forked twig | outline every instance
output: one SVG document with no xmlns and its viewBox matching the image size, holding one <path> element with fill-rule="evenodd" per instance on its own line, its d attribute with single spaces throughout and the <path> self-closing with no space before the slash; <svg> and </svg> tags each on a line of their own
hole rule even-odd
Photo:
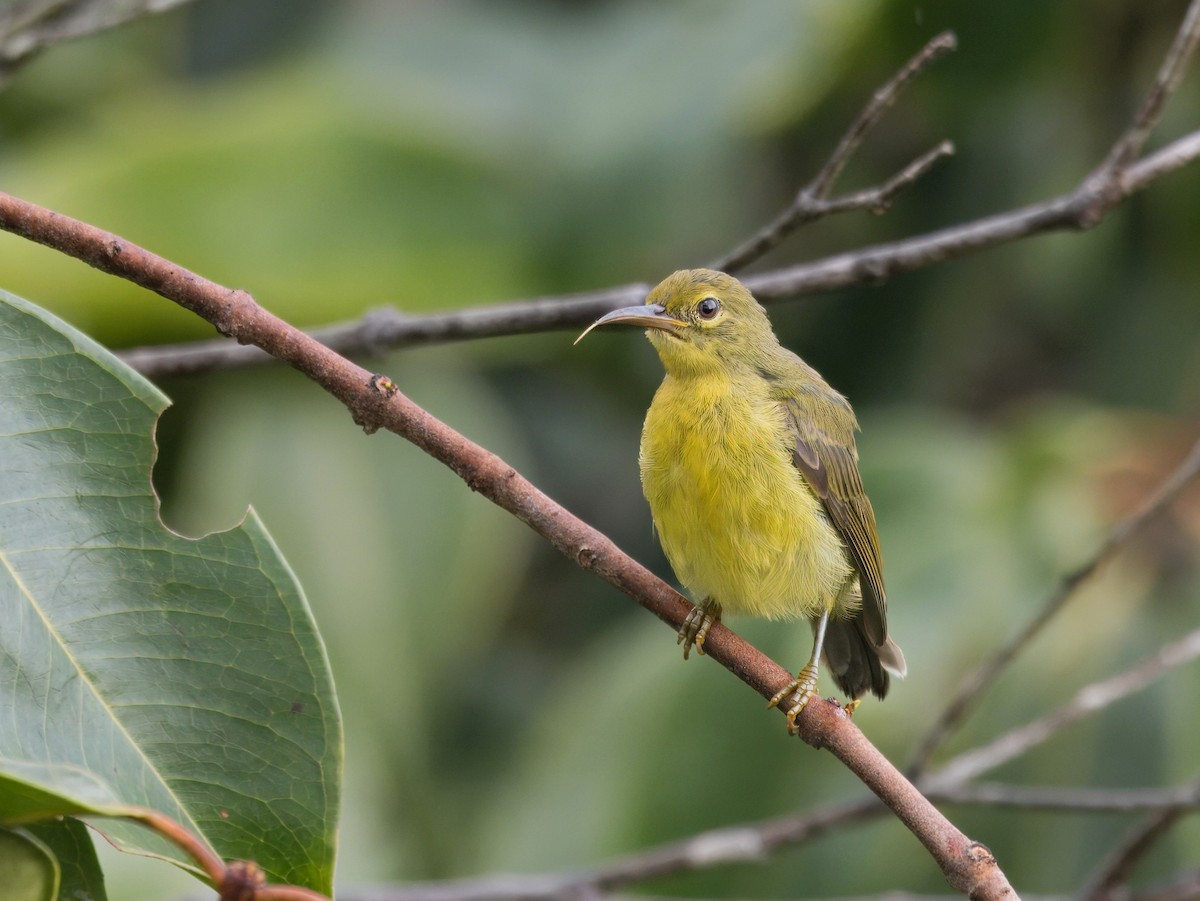
<svg viewBox="0 0 1200 901">
<path fill-rule="evenodd" d="M 1124 199 L 1200 157 L 1200 129 L 1138 159 L 1127 158 L 1134 147 L 1139 153 L 1189 62 L 1200 30 L 1200 2 L 1192 0 L 1154 85 L 1140 109 L 1104 161 L 1072 191 L 1041 202 L 906 239 L 881 244 L 742 279 L 761 301 L 770 302 L 783 298 L 881 282 L 893 276 L 1041 233 L 1092 227 Z M 313 330 L 312 336 L 343 354 L 371 353 L 421 344 L 475 339 L 558 329 L 578 329 L 617 307 L 640 302 L 651 286 L 634 283 L 593 292 L 489 305 L 426 315 L 408 315 L 392 307 L 373 311 L 355 320 Z M 255 347 L 240 347 L 225 341 L 202 341 L 128 349 L 121 356 L 132 366 L 152 378 L 266 364 L 272 358 Z M 828 184 L 840 169 L 837 151 L 824 168 Z M 857 121 L 874 122 L 867 107 Z M 842 141 L 852 148 L 853 126 Z M 735 252 L 717 263 L 736 263 Z M 912 163 L 906 173 L 928 158 Z M 779 226 L 778 220 L 763 231 Z"/>
<path fill-rule="evenodd" d="M 915 160 L 882 186 L 831 200 L 827 199 L 833 184 L 869 132 L 892 105 L 902 89 L 933 62 L 958 47 L 954 33 L 947 31 L 936 35 L 886 83 L 876 91 L 871 100 L 843 135 L 834 151 L 813 179 L 798 192 L 793 202 L 770 223 L 734 250 L 712 262 L 710 268 L 736 273 L 778 245 L 799 227 L 834 213 L 865 208 L 878 213 L 886 209 L 894 195 L 925 173 L 940 159 L 953 153 L 953 144 L 945 141 Z"/>
</svg>

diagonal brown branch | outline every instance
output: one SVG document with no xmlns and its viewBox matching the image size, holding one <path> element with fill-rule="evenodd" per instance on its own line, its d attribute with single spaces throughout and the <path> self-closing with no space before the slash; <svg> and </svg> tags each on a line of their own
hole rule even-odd
<svg viewBox="0 0 1200 901">
<path fill-rule="evenodd" d="M 1150 520 L 1173 502 L 1200 474 L 1200 441 L 1199 439 L 1182 462 L 1136 510 L 1117 523 L 1090 559 L 1063 579 L 1057 589 L 1027 623 L 993 652 L 974 670 L 966 675 L 936 721 L 918 741 L 908 771 L 910 775 L 923 773 L 936 750 L 946 738 L 973 710 L 978 700 L 1020 652 L 1118 550 Z"/>
<path fill-rule="evenodd" d="M 531 527 L 581 567 L 598 574 L 677 630 L 692 607 L 683 597 L 621 551 L 610 540 L 546 496 L 500 458 L 451 429 L 405 396 L 389 378 L 371 374 L 260 307 L 246 292 L 225 288 L 105 231 L 0 192 L 0 227 L 147 288 L 210 321 L 220 333 L 244 343 L 253 343 L 307 375 L 346 406 L 355 421 L 371 432 L 383 427 L 403 437 L 454 471 L 469 486 Z M 815 747 L 828 749 L 889 807 L 926 847 L 955 889 L 979 899 L 1016 897 L 990 851 L 961 834 L 866 738 L 835 703 L 811 703 L 799 721 L 801 738 Z M 712 630 L 705 645 L 708 655 L 767 699 L 791 681 L 791 674 L 723 626 Z"/>
</svg>

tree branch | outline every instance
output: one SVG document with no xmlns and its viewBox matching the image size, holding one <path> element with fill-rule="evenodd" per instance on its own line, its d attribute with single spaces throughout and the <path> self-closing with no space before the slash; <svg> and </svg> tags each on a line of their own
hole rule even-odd
<svg viewBox="0 0 1200 901">
<path fill-rule="evenodd" d="M 987 806 L 1027 808 L 1048 811 L 1079 812 L 1108 812 L 1123 813 L 1174 808 L 1186 811 L 1200 808 L 1200 786 L 1194 783 L 1169 789 L 1085 789 L 1032 787 L 990 783 L 975 783 L 937 789 L 930 788 L 924 793 L 932 800 L 949 804 L 965 804 Z M 918 782 L 918 787 L 925 789 L 925 784 Z"/>
<path fill-rule="evenodd" d="M 1168 174 L 1200 158 L 1200 131 L 1193 132 L 1129 166 L 1116 181 L 1119 197 L 1115 203 L 1101 185 L 1087 180 L 1070 192 L 1045 201 L 929 233 L 742 278 L 759 300 L 768 304 L 783 298 L 882 282 L 900 274 L 1035 235 L 1094 227 L 1113 206 Z M 651 285 L 641 282 L 590 292 L 461 309 L 445 313 L 410 315 L 390 307 L 374 310 L 359 319 L 313 330 L 311 336 L 345 354 L 370 353 L 413 346 L 583 327 L 610 310 L 642 301 Z M 198 374 L 219 369 L 242 368 L 271 362 L 271 357 L 253 348 L 231 348 L 225 341 L 204 341 L 133 348 L 119 354 L 128 364 L 149 377 Z"/>
<path fill-rule="evenodd" d="M 1120 202 L 1200 156 L 1200 129 L 1140 159 L 1124 162 L 1131 149 L 1140 152 L 1165 103 L 1178 87 L 1179 78 L 1194 51 L 1200 29 L 1200 0 L 1192 0 L 1156 82 L 1129 126 L 1102 163 L 1073 190 L 1050 199 L 903 240 L 880 244 L 742 279 L 762 302 L 862 285 L 878 284 L 893 276 L 1039 234 L 1094 227 Z M 391 307 L 373 311 L 356 320 L 314 330 L 313 337 L 344 354 L 371 353 L 408 346 L 582 327 L 617 307 L 640 302 L 651 286 L 634 283 L 592 292 L 485 306 L 427 315 L 407 315 Z M 220 340 L 134 348 L 120 354 L 127 363 L 150 377 L 191 374 L 264 364 L 272 358 L 254 348 L 235 348 Z M 943 151 L 940 146 L 875 191 L 881 194 L 895 181 L 903 188 L 905 174 L 917 168 L 916 178 Z M 841 146 L 823 169 L 841 171 L 835 164 Z M 779 219 L 763 231 L 779 227 Z M 859 118 L 868 118 L 869 106 Z"/>
<path fill-rule="evenodd" d="M 178 822 L 157 811 L 147 808 L 139 808 L 132 812 L 121 814 L 122 818 L 141 823 L 175 845 L 194 861 L 220 893 L 220 901 L 239 899 L 250 901 L 332 901 L 327 896 L 309 888 L 294 885 L 268 884 L 264 873 L 255 863 L 247 861 L 234 861 L 227 863 L 217 856 L 206 843 Z"/>
<path fill-rule="evenodd" d="M 77 38 L 126 23 L 147 15 L 164 11 L 188 0 L 54 0 L 29 0 L 21 3 L 7 3 L 0 11 L 0 89 L 14 71 L 48 46 L 65 40 Z"/>
<path fill-rule="evenodd" d="M 1166 805 L 1150 814 L 1127 833 L 1125 837 L 1115 846 L 1077 897 L 1081 901 L 1106 901 L 1115 897 L 1121 887 L 1125 886 L 1136 864 L 1170 829 L 1184 814 L 1195 808 L 1185 802 Z M 1200 797 L 1200 778 L 1191 784 L 1191 793 Z"/>
<path fill-rule="evenodd" d="M 886 83 L 878 90 L 841 139 L 833 153 L 812 180 L 800 190 L 791 205 L 765 227 L 737 248 L 710 264 L 710 268 L 732 272 L 740 270 L 778 245 L 797 228 L 830 214 L 849 210 L 866 208 L 878 213 L 885 211 L 893 196 L 925 173 L 940 159 L 953 153 L 953 145 L 946 141 L 916 160 L 882 187 L 830 201 L 826 199 L 835 181 L 864 138 L 892 105 L 902 89 L 933 62 L 958 47 L 955 35 L 948 31 L 935 36 Z"/>
<path fill-rule="evenodd" d="M 1027 623 L 993 652 L 974 670 L 965 676 L 938 718 L 918 741 L 907 771 L 911 777 L 923 773 L 933 755 L 952 731 L 972 712 L 978 700 L 1020 652 L 1115 553 L 1148 522 L 1177 499 L 1180 493 L 1200 475 L 1200 439 L 1181 463 L 1138 508 L 1116 524 L 1091 558 L 1061 581 L 1057 589 Z"/>
<path fill-rule="evenodd" d="M 1127 131 L 1115 143 L 1100 170 L 1116 172 L 1126 169 L 1140 155 L 1149 136 L 1160 120 L 1167 101 L 1177 90 L 1200 39 L 1200 3 L 1193 1 L 1189 5 L 1182 23 L 1158 71 L 1154 85 L 1147 94 Z"/>
<path fill-rule="evenodd" d="M 360 368 L 259 306 L 246 292 L 225 288 L 105 231 L 0 192 L 0 227 L 151 290 L 208 320 L 220 333 L 243 343 L 253 343 L 313 379 L 347 407 L 355 421 L 370 433 L 383 427 L 408 440 L 455 472 L 471 488 L 523 521 L 581 567 L 598 574 L 677 630 L 693 605 L 618 548 L 613 542 L 546 496 L 500 458 L 451 429 L 405 396 L 391 380 Z M 952 887 L 977 899 L 1016 898 L 990 851 L 959 832 L 866 738 L 835 703 L 822 701 L 809 704 L 798 721 L 801 737 L 812 746 L 830 750 L 905 823 L 938 862 Z M 705 652 L 767 699 L 791 681 L 791 673 L 721 625 L 709 632 Z"/>
<path fill-rule="evenodd" d="M 489 899 L 520 899 L 524 901 L 599 898 L 623 887 L 676 873 L 699 871 L 732 863 L 757 863 L 767 858 L 776 849 L 797 844 L 826 833 L 835 828 L 881 815 L 886 809 L 873 797 L 858 801 L 833 805 L 812 812 L 703 832 L 683 840 L 625 856 L 600 866 L 579 872 L 531 876 L 505 874 L 445 882 L 352 889 L 338 894 L 342 901 L 485 901 Z"/>
<path fill-rule="evenodd" d="M 1022 754 L 1045 741 L 1061 729 L 1146 687 L 1169 670 L 1200 657 L 1200 629 L 1196 629 L 1177 640 L 1163 646 L 1154 654 L 1118 675 L 1085 686 L 1067 703 L 1054 711 L 1008 732 L 988 744 L 956 756 L 921 782 L 935 791 L 943 786 L 962 784 Z"/>
<path fill-rule="evenodd" d="M 792 815 L 702 832 L 686 839 L 633 853 L 585 871 L 534 875 L 500 874 L 469 879 L 345 889 L 338 894 L 341 901 L 485 901 L 489 899 L 521 899 L 525 901 L 606 897 L 616 890 L 665 876 L 739 863 L 760 863 L 780 848 L 795 846 L 845 826 L 876 818 L 887 811 L 875 798 L 866 798 Z M 1061 812 L 1132 812 L 1170 808 L 1186 811 L 1200 809 L 1200 784 L 1195 783 L 1170 789 L 1067 789 L 988 784 L 964 785 L 926 792 L 930 800 L 951 804 L 1015 807 Z"/>
</svg>

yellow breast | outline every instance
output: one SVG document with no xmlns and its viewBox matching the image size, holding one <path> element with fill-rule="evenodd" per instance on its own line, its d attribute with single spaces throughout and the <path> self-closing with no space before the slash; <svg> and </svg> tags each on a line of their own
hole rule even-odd
<svg viewBox="0 0 1200 901">
<path fill-rule="evenodd" d="M 769 397 L 765 383 L 752 377 L 739 381 L 713 376 L 680 379 L 668 376 L 660 387 L 647 414 L 641 445 L 640 464 L 643 487 L 661 543 L 676 575 L 697 602 L 712 597 L 729 613 L 743 612 L 770 618 L 812 617 L 835 606 L 853 572 L 842 541 L 792 462 L 793 441 L 782 409 Z"/>
</svg>

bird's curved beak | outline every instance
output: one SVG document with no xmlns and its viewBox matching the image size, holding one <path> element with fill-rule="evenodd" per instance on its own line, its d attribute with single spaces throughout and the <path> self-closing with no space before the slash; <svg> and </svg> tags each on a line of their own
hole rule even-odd
<svg viewBox="0 0 1200 901">
<path fill-rule="evenodd" d="M 665 307 L 659 304 L 649 304 L 618 309 L 603 316 L 582 332 L 573 344 L 578 344 L 586 335 L 599 326 L 613 324 L 624 324 L 659 329 L 675 334 L 685 327 L 688 323 L 667 315 Z"/>
</svg>

